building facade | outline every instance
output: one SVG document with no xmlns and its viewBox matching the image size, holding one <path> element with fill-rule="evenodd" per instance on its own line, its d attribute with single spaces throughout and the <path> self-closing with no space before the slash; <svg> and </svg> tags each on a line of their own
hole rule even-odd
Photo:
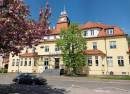
<svg viewBox="0 0 130 94">
<path fill-rule="evenodd" d="M 89 22 L 85 24 L 78 27 L 83 31 L 82 36 L 86 39 L 87 49 L 83 52 L 86 56 L 86 64 L 88 64 L 89 68 L 89 74 L 92 75 L 130 75 L 130 57 L 129 55 L 130 51 L 128 45 L 127 34 L 124 33 L 119 27 L 115 26 L 92 22 Z M 61 13 L 55 28 L 51 29 L 50 32 L 43 37 L 43 42 L 41 43 L 37 46 L 30 48 L 24 48 L 19 55 L 20 56 L 12 56 L 10 53 L 8 72 L 21 72 L 38 73 L 42 73 L 44 70 L 49 69 L 59 69 L 64 68 L 64 67 L 61 50 L 56 46 L 56 39 L 60 39 L 60 35 L 59 35 L 62 29 L 67 29 L 70 23 L 66 10 L 65 10 L 61 12 Z"/>
</svg>

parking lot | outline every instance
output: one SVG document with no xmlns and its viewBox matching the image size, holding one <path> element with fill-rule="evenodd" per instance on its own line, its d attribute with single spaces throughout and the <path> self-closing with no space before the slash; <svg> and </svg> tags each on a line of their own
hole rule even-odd
<svg viewBox="0 0 130 94">
<path fill-rule="evenodd" d="M 12 79 L 17 75 L 15 74 L 1 74 L 0 77 L 0 94 L 130 94 L 130 81 L 112 80 L 103 80 L 87 79 L 83 77 L 79 77 L 77 78 L 73 77 L 55 76 L 46 76 L 44 77 L 43 73 L 41 76 L 47 79 L 48 85 L 42 86 L 34 85 L 36 86 L 26 85 L 18 85 L 12 84 Z"/>
</svg>

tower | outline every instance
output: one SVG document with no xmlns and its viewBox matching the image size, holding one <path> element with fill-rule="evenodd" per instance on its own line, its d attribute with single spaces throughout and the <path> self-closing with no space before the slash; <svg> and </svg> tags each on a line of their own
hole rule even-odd
<svg viewBox="0 0 130 94">
<path fill-rule="evenodd" d="M 46 19 L 45 18 L 45 13 L 43 9 L 42 10 L 42 6 L 41 5 L 40 11 L 40 15 L 39 20 L 40 24 L 46 23 L 45 22 Z"/>
<path fill-rule="evenodd" d="M 49 24 L 50 26 L 49 18 L 51 15 L 51 8 L 49 6 L 48 0 L 46 0 L 45 8 L 43 9 L 41 5 L 40 11 L 39 24 L 39 28 L 40 30 L 44 30 L 44 33 L 48 33 L 49 31 Z"/>
<path fill-rule="evenodd" d="M 59 31 L 62 29 L 64 29 L 68 28 L 68 27 L 70 23 L 70 21 L 68 17 L 66 9 L 64 7 L 64 9 L 60 14 L 56 27 L 56 30 Z"/>
</svg>

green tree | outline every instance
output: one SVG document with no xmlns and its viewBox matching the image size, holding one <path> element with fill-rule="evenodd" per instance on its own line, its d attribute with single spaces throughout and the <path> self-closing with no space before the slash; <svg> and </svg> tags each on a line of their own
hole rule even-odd
<svg viewBox="0 0 130 94">
<path fill-rule="evenodd" d="M 85 54 L 84 56 L 83 51 L 86 47 L 86 42 L 84 38 L 82 36 L 82 31 L 80 30 L 78 25 L 76 24 L 71 24 L 67 30 L 62 30 L 60 36 L 61 37 L 58 41 L 57 39 L 57 46 L 61 49 L 63 57 L 63 61 L 64 63 L 67 68 L 68 70 L 69 68 L 69 72 L 71 72 L 75 74 L 77 74 L 77 69 L 81 68 L 81 67 L 85 66 Z"/>
<path fill-rule="evenodd" d="M 130 36 L 128 36 L 128 43 L 130 46 Z"/>
</svg>

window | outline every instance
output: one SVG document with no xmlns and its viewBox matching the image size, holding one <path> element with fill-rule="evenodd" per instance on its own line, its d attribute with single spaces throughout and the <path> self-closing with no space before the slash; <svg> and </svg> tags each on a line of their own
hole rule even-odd
<svg viewBox="0 0 130 94">
<path fill-rule="evenodd" d="M 43 56 L 40 56 L 39 60 L 42 61 L 43 61 Z"/>
<path fill-rule="evenodd" d="M 113 59 L 110 55 L 108 58 L 107 56 L 107 63 L 108 67 L 112 67 L 113 65 Z"/>
<path fill-rule="evenodd" d="M 126 75 L 126 72 L 122 72 L 122 75 Z"/>
<path fill-rule="evenodd" d="M 89 30 L 91 31 L 91 35 L 94 35 L 94 30 Z"/>
<path fill-rule="evenodd" d="M 16 66 L 19 66 L 19 59 L 17 59 Z"/>
<path fill-rule="evenodd" d="M 35 52 L 36 48 L 34 46 L 32 49 L 32 52 Z"/>
<path fill-rule="evenodd" d="M 13 59 L 12 62 L 12 66 L 15 66 L 15 59 Z"/>
<path fill-rule="evenodd" d="M 120 66 L 124 66 L 124 61 L 123 56 L 119 56 L 117 57 L 118 59 L 118 65 Z"/>
<path fill-rule="evenodd" d="M 93 49 L 96 50 L 97 48 L 97 43 L 95 42 L 93 42 Z"/>
<path fill-rule="evenodd" d="M 20 66 L 23 66 L 23 58 L 21 58 L 21 62 Z"/>
<path fill-rule="evenodd" d="M 110 49 L 112 49 L 116 48 L 116 41 L 110 41 Z"/>
<path fill-rule="evenodd" d="M 86 31 L 84 31 L 83 34 L 83 36 L 88 36 L 88 32 Z"/>
<path fill-rule="evenodd" d="M 88 59 L 88 66 L 92 66 L 92 56 L 89 56 Z"/>
<path fill-rule="evenodd" d="M 29 66 L 31 66 L 31 57 L 29 60 Z"/>
<path fill-rule="evenodd" d="M 27 66 L 27 58 L 25 58 L 25 61 L 24 66 Z"/>
<path fill-rule="evenodd" d="M 44 66 L 48 66 L 48 58 L 45 58 L 44 62 Z"/>
<path fill-rule="evenodd" d="M 98 56 L 95 56 L 95 61 L 97 67 L 99 65 Z"/>
<path fill-rule="evenodd" d="M 107 29 L 106 32 L 107 30 L 107 35 L 113 35 L 114 33 L 114 29 Z"/>
<path fill-rule="evenodd" d="M 55 46 L 55 51 L 59 51 L 61 49 L 59 47 Z"/>
<path fill-rule="evenodd" d="M 129 57 L 129 65 L 130 63 L 130 55 Z"/>
<path fill-rule="evenodd" d="M 45 47 L 44 46 L 40 46 L 41 49 Z"/>
<path fill-rule="evenodd" d="M 36 61 L 34 61 L 34 66 L 36 66 Z"/>
<path fill-rule="evenodd" d="M 45 46 L 45 52 L 49 52 L 49 46 Z"/>
</svg>

